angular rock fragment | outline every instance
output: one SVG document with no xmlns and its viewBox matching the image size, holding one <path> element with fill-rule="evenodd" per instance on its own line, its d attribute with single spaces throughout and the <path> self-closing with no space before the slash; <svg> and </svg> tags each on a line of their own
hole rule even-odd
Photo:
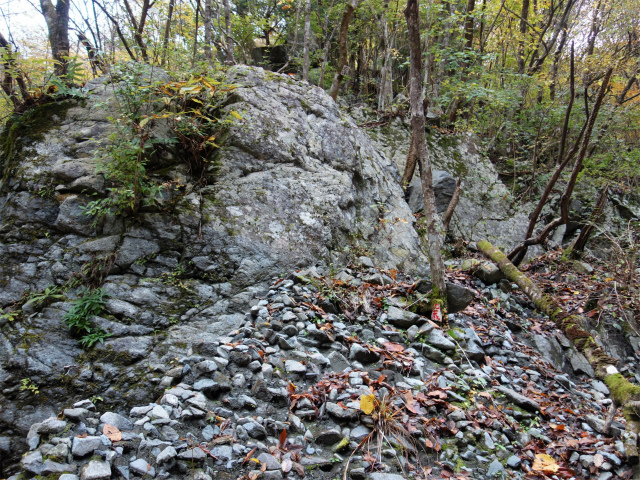
<svg viewBox="0 0 640 480">
<path fill-rule="evenodd" d="M 503 386 L 499 386 L 495 389 L 504 394 L 507 400 L 524 409 L 535 412 L 540 411 L 540 405 L 533 400 L 523 395 L 518 393 L 513 390 Z"/>
</svg>

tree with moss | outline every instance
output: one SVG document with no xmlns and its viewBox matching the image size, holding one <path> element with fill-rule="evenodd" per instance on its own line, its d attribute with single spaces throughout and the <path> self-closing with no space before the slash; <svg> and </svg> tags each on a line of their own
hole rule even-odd
<svg viewBox="0 0 640 480">
<path fill-rule="evenodd" d="M 446 299 L 445 268 L 441 250 L 444 238 L 442 224 L 436 210 L 432 170 L 425 134 L 425 116 L 422 92 L 422 72 L 418 0 L 408 0 L 405 14 L 409 35 L 410 57 L 410 95 L 412 138 L 412 144 L 420 171 L 422 190 L 424 201 L 424 207 L 426 235 L 433 287 L 433 291 L 431 295 L 431 306 L 439 305 L 442 310 L 443 319 L 446 325 L 447 308 Z"/>
</svg>

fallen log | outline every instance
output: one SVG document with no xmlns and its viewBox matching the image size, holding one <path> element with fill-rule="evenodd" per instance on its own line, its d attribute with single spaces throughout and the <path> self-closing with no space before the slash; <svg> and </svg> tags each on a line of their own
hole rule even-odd
<svg viewBox="0 0 640 480">
<path fill-rule="evenodd" d="M 615 407 L 621 407 L 627 424 L 623 437 L 627 459 L 632 464 L 637 464 L 640 457 L 638 446 L 638 436 L 640 432 L 640 387 L 629 382 L 616 368 L 617 361 L 606 354 L 589 332 L 587 320 L 579 315 L 573 315 L 566 312 L 552 296 L 545 293 L 510 261 L 505 254 L 487 241 L 480 241 L 478 245 L 479 250 L 487 257 L 496 263 L 509 280 L 516 284 L 530 299 L 539 311 L 547 315 L 566 336 L 570 339 L 577 350 L 585 356 L 593 368 L 597 378 L 603 380 L 608 387 Z"/>
</svg>

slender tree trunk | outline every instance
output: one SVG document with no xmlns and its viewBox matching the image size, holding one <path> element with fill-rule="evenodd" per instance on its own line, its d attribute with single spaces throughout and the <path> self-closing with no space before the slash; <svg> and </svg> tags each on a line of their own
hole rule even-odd
<svg viewBox="0 0 640 480">
<path fill-rule="evenodd" d="M 458 203 L 461 192 L 461 178 L 459 178 L 456 183 L 455 189 L 449 204 L 446 210 L 443 215 L 442 220 L 445 231 L 449 231 L 449 225 L 456 207 Z"/>
<path fill-rule="evenodd" d="M 194 42 L 192 58 L 192 69 L 195 65 L 197 58 L 198 35 L 199 22 L 200 4 L 200 0 L 196 0 L 195 24 L 194 33 Z"/>
<path fill-rule="evenodd" d="M 526 38 L 528 30 L 528 20 L 530 5 L 530 0 L 523 0 L 521 13 L 520 20 L 520 39 L 518 43 L 517 55 L 518 73 L 523 75 L 525 71 L 525 52 Z"/>
<path fill-rule="evenodd" d="M 68 33 L 69 27 L 69 12 L 71 0 L 57 0 L 55 8 L 51 0 L 40 0 L 41 9 L 46 21 L 48 29 L 48 35 L 53 59 L 56 63 L 54 71 L 55 75 L 60 76 L 65 75 L 67 66 L 70 46 Z"/>
<path fill-rule="evenodd" d="M 228 64 L 233 65 L 236 63 L 235 61 L 233 49 L 234 49 L 234 44 L 233 40 L 231 36 L 231 13 L 230 9 L 229 0 L 224 0 L 225 16 L 225 23 L 226 45 L 226 52 L 227 56 L 226 61 Z"/>
<path fill-rule="evenodd" d="M 132 8 L 128 0 L 124 0 L 124 4 L 130 20 L 134 30 L 134 38 L 140 50 L 141 55 L 144 62 L 148 63 L 149 59 L 147 51 L 147 47 L 143 37 L 144 29 L 150 6 L 150 0 L 143 0 L 141 9 L 140 20 L 139 22 L 137 21 Z"/>
<path fill-rule="evenodd" d="M 331 4 L 327 8 L 322 28 L 324 45 L 322 62 L 320 76 L 318 86 L 324 89 L 324 83 L 326 68 L 328 60 L 330 45 L 334 34 L 337 29 L 337 24 L 332 30 L 330 35 L 329 32 L 329 18 L 330 10 L 333 6 L 335 0 L 332 0 Z"/>
<path fill-rule="evenodd" d="M 297 6 L 296 10 L 296 14 L 294 28 L 294 37 L 293 42 L 289 50 L 287 62 L 275 73 L 280 73 L 284 71 L 289 65 L 295 53 L 296 45 L 297 45 L 298 31 L 300 12 L 302 8 L 302 2 L 305 0 L 301 0 Z"/>
<path fill-rule="evenodd" d="M 94 19 L 94 23 L 96 32 L 95 40 L 95 44 L 99 51 L 103 51 L 102 37 L 101 34 L 96 10 L 94 1 L 93 3 L 92 1 L 92 11 Z"/>
<path fill-rule="evenodd" d="M 568 256 L 571 258 L 577 258 L 582 255 L 587 242 L 593 232 L 595 224 L 600 221 L 608 196 L 608 192 L 609 186 L 607 185 L 603 190 L 598 200 L 590 217 L 588 224 L 583 227 L 580 233 L 569 248 Z"/>
<path fill-rule="evenodd" d="M 636 76 L 632 76 L 627 82 L 620 94 L 616 96 L 616 101 L 606 120 L 603 122 L 595 140 L 591 144 L 587 152 L 587 157 L 591 156 L 599 145 L 602 139 L 611 126 L 614 124 L 613 119 L 617 109 L 625 103 L 625 99 L 627 94 L 635 84 L 637 80 Z"/>
<path fill-rule="evenodd" d="M 424 198 L 424 209 L 426 225 L 426 234 L 433 287 L 433 293 L 431 299 L 431 305 L 439 304 L 442 308 L 443 319 L 446 319 L 446 297 L 445 270 L 441 250 L 443 243 L 443 228 L 437 213 L 433 188 L 432 170 L 425 135 L 425 118 L 422 97 L 421 47 L 420 36 L 418 0 L 408 0 L 405 13 L 409 35 L 410 59 L 410 95 L 412 135 L 414 139 L 414 146 L 421 172 L 422 190 Z"/>
<path fill-rule="evenodd" d="M 554 298 L 546 294 L 523 273 L 518 270 L 509 260 L 505 254 L 486 241 L 480 241 L 478 245 L 479 250 L 487 257 L 494 261 L 510 281 L 517 284 L 520 288 L 531 300 L 537 309 L 548 316 L 569 339 L 573 343 L 577 350 L 585 356 L 594 370 L 596 378 L 602 380 L 609 388 L 615 409 L 622 406 L 622 412 L 627 422 L 627 427 L 623 436 L 623 441 L 628 461 L 632 464 L 637 464 L 639 459 L 638 444 L 638 433 L 640 433 L 640 387 L 629 382 L 616 368 L 617 361 L 607 355 L 591 335 L 587 319 L 579 315 L 572 315 L 565 311 Z"/>
<path fill-rule="evenodd" d="M 98 6 L 111 22 L 119 38 L 128 54 L 133 61 L 138 61 L 138 59 L 134 52 L 130 47 L 119 25 L 118 20 L 111 15 L 102 4 L 98 3 L 96 0 L 92 0 L 94 5 Z M 113 52 L 111 56 L 115 56 L 115 52 Z"/>
<path fill-rule="evenodd" d="M 558 47 L 561 53 L 563 47 L 562 42 L 566 42 L 567 25 L 571 11 L 575 4 L 573 0 L 568 0 L 562 15 L 558 22 L 553 34 L 550 40 L 544 44 L 543 41 L 544 33 L 540 34 L 538 43 L 544 47 L 544 52 L 538 59 L 532 57 L 530 64 L 529 71 L 530 75 L 538 72 L 542 67 L 547 57 L 548 57 L 556 43 L 558 36 L 563 35 L 560 46 Z M 548 25 L 550 25 L 553 19 L 549 19 Z M 543 29 L 544 32 L 547 29 Z"/>
<path fill-rule="evenodd" d="M 413 178 L 418 158 L 416 150 L 414 133 L 412 132 L 408 152 L 401 184 L 404 190 L 406 190 L 410 184 Z"/>
<path fill-rule="evenodd" d="M 531 238 L 535 229 L 538 219 L 547 200 L 560 175 L 573 155 L 570 154 L 565 157 L 564 151 L 566 144 L 570 117 L 575 97 L 575 78 L 574 57 L 573 42 L 571 45 L 570 70 L 570 94 L 569 103 L 566 110 L 563 128 L 561 135 L 558 157 L 558 165 L 552 176 L 547 183 L 546 187 L 538 202 L 536 209 L 530 216 L 530 221 L 525 236 L 525 240 Z M 509 257 L 516 266 L 520 264 L 526 254 L 528 247 L 524 247 L 518 252 L 510 252 Z"/>
<path fill-rule="evenodd" d="M 206 60 L 211 63 L 213 58 L 211 46 L 212 42 L 212 0 L 205 0 L 204 19 L 205 38 L 204 39 L 204 52 Z"/>
<path fill-rule="evenodd" d="M 340 86 L 344 77 L 348 71 L 347 63 L 348 61 L 348 51 L 347 47 L 348 39 L 348 33 L 349 25 L 358 0 L 348 0 L 343 15 L 340 28 L 339 41 L 339 48 L 340 54 L 336 73 L 333 80 L 329 94 L 336 102 Z"/>
<path fill-rule="evenodd" d="M 474 23 L 473 12 L 475 8 L 475 0 L 468 0 L 467 4 L 467 8 L 465 24 L 464 28 L 465 48 L 470 51 L 473 47 L 474 27 Z"/>
<path fill-rule="evenodd" d="M 554 54 L 553 65 L 552 63 L 551 82 L 549 88 L 550 99 L 552 102 L 555 101 L 556 95 L 556 86 L 560 59 L 567 39 L 567 30 L 563 28 L 561 40 Z"/>
<path fill-rule="evenodd" d="M 165 65 L 168 45 L 171 29 L 172 20 L 175 4 L 175 0 L 169 0 L 168 10 L 167 17 L 163 39 L 163 45 L 162 49 L 163 51 L 162 55 L 161 64 L 163 66 Z"/>
<path fill-rule="evenodd" d="M 310 58 L 309 53 L 310 48 L 311 14 L 311 0 L 306 0 L 305 13 L 304 35 L 303 58 L 303 75 L 302 77 L 303 81 L 308 81 L 309 77 Z"/>
<path fill-rule="evenodd" d="M 444 32 L 441 45 L 441 49 L 444 51 L 448 50 L 451 41 L 452 31 L 452 20 L 451 3 L 447 0 L 442 0 L 443 7 L 442 11 L 443 17 L 443 28 Z M 447 61 L 444 54 L 438 65 L 433 83 L 431 94 L 431 102 L 433 103 L 439 98 L 440 88 L 445 77 Z"/>
<path fill-rule="evenodd" d="M 326 40 L 324 48 L 323 57 L 319 82 L 319 86 L 324 89 L 325 87 L 325 76 L 328 60 L 331 42 L 332 38 L 335 33 L 336 29 L 334 28 L 330 36 Z"/>
<path fill-rule="evenodd" d="M 555 219 L 544 227 L 541 233 L 536 237 L 527 237 L 525 241 L 521 243 L 517 246 L 509 253 L 509 257 L 520 262 L 524 257 L 529 246 L 539 244 L 545 241 L 547 237 L 554 229 L 563 224 L 568 223 L 568 207 L 577 178 L 582 166 L 596 119 L 611 77 L 613 72 L 613 68 L 609 68 L 605 75 L 597 98 L 590 115 L 585 124 L 584 132 L 572 173 L 561 199 L 561 216 Z M 547 187 L 546 191 L 551 189 Z M 539 207 L 536 211 L 541 210 Z"/>
<path fill-rule="evenodd" d="M 96 76 L 98 69 L 103 73 L 107 71 L 108 68 L 107 65 L 102 58 L 90 41 L 82 32 L 78 31 L 77 35 L 79 40 L 86 49 L 92 71 L 94 76 Z"/>
<path fill-rule="evenodd" d="M 378 109 L 383 110 L 391 104 L 393 95 L 392 86 L 391 50 L 393 48 L 388 31 L 387 16 L 387 12 L 389 1 L 387 0 L 384 5 L 381 17 L 382 43 L 381 48 L 383 52 L 383 63 L 380 75 L 380 82 L 378 102 Z"/>
<path fill-rule="evenodd" d="M 2 90 L 16 108 L 19 104 L 19 99 L 16 94 L 13 87 L 13 78 L 12 73 L 14 66 L 14 59 L 11 53 L 10 45 L 0 32 L 0 47 L 4 49 L 2 55 L 5 59 L 3 66 L 4 68 L 4 74 L 2 82 Z"/>
<path fill-rule="evenodd" d="M 484 54 L 484 40 L 485 18 L 486 4 L 486 0 L 482 0 L 481 9 L 481 14 L 479 27 L 478 38 L 479 48 L 479 52 L 481 56 Z"/>
</svg>

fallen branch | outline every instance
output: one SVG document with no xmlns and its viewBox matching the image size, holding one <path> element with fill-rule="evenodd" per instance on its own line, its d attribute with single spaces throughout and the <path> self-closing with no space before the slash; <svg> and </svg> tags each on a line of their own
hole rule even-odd
<svg viewBox="0 0 640 480">
<path fill-rule="evenodd" d="M 509 260 L 506 255 L 487 241 L 480 241 L 478 245 L 479 250 L 498 265 L 501 271 L 529 297 L 539 311 L 547 315 L 566 336 L 570 339 L 577 350 L 585 356 L 594 370 L 597 378 L 603 380 L 609 388 L 612 399 L 616 407 L 620 406 L 627 423 L 626 430 L 623 437 L 628 461 L 634 465 L 639 461 L 638 434 L 640 430 L 640 386 L 631 384 L 616 368 L 616 360 L 608 356 L 596 342 L 589 332 L 587 321 L 583 316 L 570 314 L 563 309 L 553 297 L 545 293 L 536 285 Z"/>
</svg>

